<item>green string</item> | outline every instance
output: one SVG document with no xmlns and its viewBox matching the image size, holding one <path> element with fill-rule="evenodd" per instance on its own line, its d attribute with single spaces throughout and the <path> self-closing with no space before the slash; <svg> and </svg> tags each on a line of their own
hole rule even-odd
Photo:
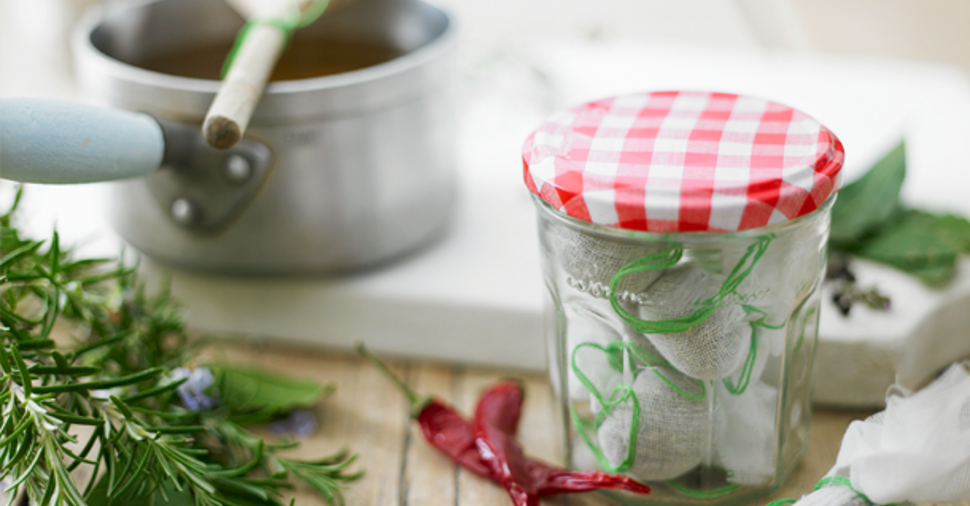
<svg viewBox="0 0 970 506">
<path fill-rule="evenodd" d="M 766 505 L 767 506 L 779 506 L 787 504 L 792 504 L 798 501 L 794 499 L 780 499 L 771 502 Z"/>
<path fill-rule="evenodd" d="M 643 320 L 632 315 L 619 303 L 617 286 L 623 278 L 633 273 L 670 268 L 677 264 L 683 254 L 683 249 L 679 246 L 664 252 L 643 256 L 622 267 L 611 279 L 609 299 L 615 312 L 640 334 L 667 334 L 684 332 L 705 321 L 716 308 L 721 305 L 728 296 L 733 295 L 763 255 L 774 236 L 772 234 L 749 247 L 745 254 L 725 280 L 717 294 L 699 303 L 700 307 L 685 317 L 656 321 Z"/>
<path fill-rule="evenodd" d="M 635 445 L 628 445 L 627 455 L 617 466 L 611 465 L 602 450 L 589 436 L 588 431 L 595 430 L 590 428 L 588 423 L 575 411 L 575 407 L 570 403 L 570 412 L 571 418 L 581 437 L 593 453 L 597 461 L 601 468 L 610 473 L 621 473 L 630 469 L 635 458 Z M 632 397 L 633 407 L 633 419 L 639 419 L 640 408 L 639 403 L 631 388 L 625 385 L 621 385 L 614 389 L 614 394 L 620 387 L 626 387 L 627 393 L 620 401 L 625 401 L 627 398 Z M 630 441 L 635 444 L 637 437 L 637 433 L 638 425 L 631 422 Z"/>
<path fill-rule="evenodd" d="M 239 31 L 233 45 L 224 61 L 220 74 L 221 78 L 225 78 L 241 47 L 251 31 L 255 26 L 267 25 L 276 27 L 285 35 L 284 50 L 289 46 L 292 36 L 292 31 L 309 25 L 321 16 L 329 4 L 329 0 L 313 0 L 310 6 L 301 14 L 296 4 L 291 4 L 292 9 L 281 19 L 270 18 L 249 20 Z"/>
<path fill-rule="evenodd" d="M 779 324 L 772 325 L 766 322 L 768 315 L 766 311 L 750 305 L 741 305 L 747 315 L 756 314 L 760 314 L 762 317 L 752 322 L 752 326 L 758 326 L 773 330 L 779 330 L 784 328 L 788 323 L 788 318 Z"/>
<path fill-rule="evenodd" d="M 847 478 L 839 476 L 833 476 L 821 479 L 813 490 L 818 490 L 825 485 L 832 483 L 845 486 L 867 502 L 871 504 L 876 504 L 863 493 L 857 490 L 852 486 L 851 481 Z M 899 506 L 895 503 L 891 503 L 883 506 Z"/>
<path fill-rule="evenodd" d="M 578 380 L 602 406 L 592 426 L 576 412 L 574 405 L 570 403 L 570 416 L 580 436 L 592 452 L 602 469 L 612 473 L 626 472 L 632 465 L 636 456 L 636 447 L 639 429 L 640 407 L 638 398 L 630 385 L 622 384 L 613 388 L 608 399 L 605 399 L 599 390 L 579 368 L 577 362 L 577 354 L 581 348 L 590 348 L 604 352 L 609 358 L 626 351 L 645 365 L 651 366 L 654 374 L 681 395 L 695 401 L 703 400 L 706 395 L 706 389 L 702 381 L 696 380 L 701 389 L 701 394 L 693 394 L 684 390 L 667 378 L 657 367 L 671 367 L 670 364 L 644 351 L 637 344 L 621 341 L 612 341 L 605 347 L 596 343 L 582 343 L 573 350 L 570 360 L 570 365 Z M 588 433 L 598 430 L 607 417 L 611 415 L 615 407 L 629 400 L 633 403 L 633 409 L 630 426 L 629 442 L 626 455 L 622 461 L 615 466 L 611 464 L 598 444 L 594 442 Z"/>
<path fill-rule="evenodd" d="M 757 355 L 757 339 L 756 326 L 753 322 L 751 325 L 751 341 L 749 351 L 743 366 L 740 376 L 736 385 L 732 382 L 730 377 L 722 379 L 722 382 L 728 392 L 733 395 L 740 395 L 745 392 L 750 382 Z"/>
<path fill-rule="evenodd" d="M 683 256 L 683 249 L 678 245 L 671 249 L 663 252 L 646 255 L 635 260 L 623 266 L 611 279 L 609 286 L 609 300 L 615 312 L 627 322 L 638 321 L 638 319 L 629 314 L 618 302 L 619 291 L 617 287 L 620 281 L 629 274 L 641 272 L 666 269 L 675 266 Z M 641 330 L 635 326 L 639 333 L 648 333 Z"/>
<path fill-rule="evenodd" d="M 859 497 L 869 504 L 875 504 L 870 498 L 863 493 L 857 490 L 852 486 L 851 481 L 847 478 L 839 476 L 834 476 L 821 479 L 814 488 L 813 491 L 817 491 L 826 485 L 833 484 L 841 485 L 847 487 Z M 795 499 L 781 499 L 772 502 L 765 506 L 779 506 L 785 504 L 789 504 L 797 502 Z M 894 503 L 893 502 L 882 506 L 900 506 Z"/>
<path fill-rule="evenodd" d="M 750 305 L 742 305 L 743 308 L 747 314 L 758 314 L 763 315 L 757 320 L 750 322 L 751 330 L 751 342 L 748 354 L 743 365 L 740 376 L 736 385 L 732 382 L 730 377 L 722 379 L 722 382 L 729 393 L 733 395 L 740 395 L 745 392 L 750 382 L 757 356 L 757 348 L 758 344 L 757 335 L 757 328 L 761 327 L 774 330 L 784 329 L 789 322 L 788 319 L 779 324 L 775 325 L 770 324 L 765 321 L 768 315 L 765 311 Z M 804 324 L 802 330 L 804 334 Z"/>
<path fill-rule="evenodd" d="M 738 484 L 730 484 L 716 489 L 706 490 L 693 490 L 688 488 L 682 484 L 672 480 L 667 482 L 667 484 L 682 494 L 697 498 L 702 498 L 706 499 L 719 497 L 727 494 L 738 488 Z"/>
</svg>

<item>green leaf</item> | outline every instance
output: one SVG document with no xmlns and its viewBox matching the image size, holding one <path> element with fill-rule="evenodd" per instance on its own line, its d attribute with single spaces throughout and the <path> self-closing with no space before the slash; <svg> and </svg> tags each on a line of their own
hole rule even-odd
<svg viewBox="0 0 970 506">
<path fill-rule="evenodd" d="M 923 212 L 910 210 L 903 213 L 897 220 L 885 225 L 874 234 L 849 251 L 855 255 L 892 266 L 915 275 L 931 286 L 938 286 L 951 279 L 955 272 L 957 260 L 965 244 L 958 223 L 955 227 L 953 216 L 939 216 Z"/>
<path fill-rule="evenodd" d="M 218 379 L 220 401 L 227 407 L 233 415 L 255 414 L 262 420 L 300 408 L 314 407 L 321 399 L 333 391 L 333 384 L 324 384 L 312 378 L 293 378 L 257 369 L 222 365 L 210 368 Z"/>
<path fill-rule="evenodd" d="M 949 243 L 956 249 L 963 253 L 970 253 L 970 222 L 962 217 L 951 215 L 935 216 L 934 229 L 938 235 Z"/>
<path fill-rule="evenodd" d="M 862 177 L 856 181 L 842 188 L 833 207 L 830 240 L 834 246 L 842 248 L 855 242 L 867 234 L 872 233 L 900 212 L 899 194 L 906 171 L 905 143 L 901 142 Z"/>
<path fill-rule="evenodd" d="M 912 275 L 917 277 L 925 284 L 932 287 L 940 287 L 944 285 L 952 279 L 956 272 L 956 266 L 955 265 L 947 265 L 936 267 L 930 267 L 908 271 Z"/>
</svg>

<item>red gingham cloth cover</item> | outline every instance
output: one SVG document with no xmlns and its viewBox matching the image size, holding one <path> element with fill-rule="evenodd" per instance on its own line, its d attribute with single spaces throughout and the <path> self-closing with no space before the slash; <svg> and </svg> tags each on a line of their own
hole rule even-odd
<svg viewBox="0 0 970 506">
<path fill-rule="evenodd" d="M 722 93 L 672 91 L 628 95 L 594 101 L 553 115 L 528 137 L 522 150 L 526 187 L 561 213 L 592 223 L 631 230 L 655 232 L 724 232 L 739 231 L 784 222 L 812 212 L 840 187 L 844 150 L 836 136 L 811 117 L 789 107 L 766 100 Z"/>
</svg>

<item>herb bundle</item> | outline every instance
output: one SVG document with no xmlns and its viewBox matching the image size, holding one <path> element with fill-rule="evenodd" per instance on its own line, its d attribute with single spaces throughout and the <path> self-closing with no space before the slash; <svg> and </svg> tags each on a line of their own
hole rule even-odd
<svg viewBox="0 0 970 506">
<path fill-rule="evenodd" d="M 861 178 L 841 189 L 833 208 L 830 238 L 830 249 L 889 265 L 917 277 L 929 286 L 942 286 L 954 276 L 960 254 L 970 253 L 970 222 L 961 217 L 947 214 L 936 214 L 905 207 L 898 196 L 906 173 L 905 144 L 901 142 Z"/>
<path fill-rule="evenodd" d="M 226 365 L 193 368 L 200 345 L 187 337 L 179 308 L 165 290 L 149 296 L 133 269 L 107 259 L 76 260 L 60 244 L 56 232 L 50 241 L 26 240 L 12 223 L 20 194 L 19 190 L 12 208 L 0 217 L 0 370 L 0 479 L 5 479 L 11 500 L 23 489 L 35 505 L 161 505 L 232 506 L 281 505 L 281 496 L 298 481 L 311 486 L 332 504 L 342 504 L 342 485 L 360 475 L 349 470 L 356 457 L 344 452 L 311 462 L 287 458 L 280 453 L 298 445 L 287 440 L 272 442 L 254 434 L 244 425 L 266 421 L 315 404 L 333 388 L 311 380 L 298 380 Z M 72 325 L 73 343 L 54 338 L 63 325 Z M 89 465 L 87 483 L 76 483 L 73 471 Z"/>
</svg>

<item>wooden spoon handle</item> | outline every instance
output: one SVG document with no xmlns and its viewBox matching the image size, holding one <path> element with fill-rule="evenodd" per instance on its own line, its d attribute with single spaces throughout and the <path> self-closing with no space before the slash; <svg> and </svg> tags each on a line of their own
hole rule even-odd
<svg viewBox="0 0 970 506">
<path fill-rule="evenodd" d="M 218 93 L 210 106 L 203 125 L 204 137 L 209 144 L 220 149 L 228 149 L 235 145 L 243 136 L 253 113 L 286 42 L 287 36 L 280 27 L 270 24 L 256 24 L 251 28 L 240 46 Z"/>
</svg>

